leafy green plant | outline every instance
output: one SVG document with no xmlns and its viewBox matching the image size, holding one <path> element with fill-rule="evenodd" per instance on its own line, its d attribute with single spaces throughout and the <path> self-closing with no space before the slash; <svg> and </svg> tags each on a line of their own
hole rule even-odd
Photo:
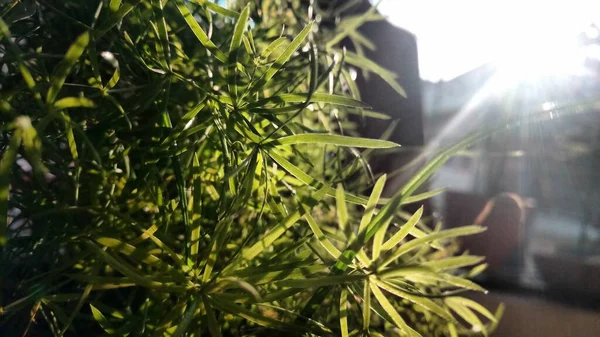
<svg viewBox="0 0 600 337">
<path fill-rule="evenodd" d="M 369 118 L 387 118 L 364 104 L 350 74 L 350 66 L 381 76 L 402 96 L 404 92 L 394 76 L 362 55 L 335 47 L 347 35 L 360 45 L 369 43 L 355 31 L 365 21 L 381 19 L 374 11 L 342 21 L 333 31 L 319 26 L 319 18 L 337 16 L 337 11 L 305 6 L 297 1 L 267 1 L 224 8 L 210 1 L 156 0 L 65 1 L 35 0 L 7 3 L 1 8 L 2 118 L 0 181 L 1 329 L 11 335 L 61 335 L 102 334 L 125 336 L 273 335 L 280 331 L 301 335 L 439 336 L 486 335 L 494 328 L 503 308 L 493 315 L 482 306 L 461 296 L 464 291 L 485 291 L 469 279 L 486 268 L 480 257 L 459 254 L 454 238 L 484 231 L 475 226 L 444 230 L 423 215 L 423 208 L 409 215 L 402 206 L 429 198 L 438 192 L 416 192 L 451 154 L 472 142 L 472 137 L 442 152 L 389 199 L 381 197 L 387 176 L 372 177 L 367 160 L 373 150 L 400 146 L 385 140 L 359 138 L 347 116 L 353 114 Z"/>
</svg>

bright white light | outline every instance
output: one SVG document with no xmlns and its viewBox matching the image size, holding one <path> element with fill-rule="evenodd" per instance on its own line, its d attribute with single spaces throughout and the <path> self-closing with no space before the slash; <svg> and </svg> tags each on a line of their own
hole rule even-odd
<svg viewBox="0 0 600 337">
<path fill-rule="evenodd" d="M 512 89 L 520 83 L 536 84 L 536 82 L 543 83 L 547 78 L 558 76 L 569 76 L 582 75 L 586 73 L 585 63 L 586 55 L 585 50 L 577 46 L 575 38 L 551 41 L 545 38 L 541 38 L 526 45 L 515 46 L 514 50 L 503 53 L 499 53 L 497 57 L 493 62 L 497 67 L 498 70 L 493 79 L 496 91 L 496 93 L 501 95 L 504 91 Z"/>
<path fill-rule="evenodd" d="M 587 38 L 592 39 L 596 39 L 600 37 L 600 29 L 599 31 L 598 27 L 592 26 L 590 25 L 586 31 L 586 34 Z"/>
<path fill-rule="evenodd" d="M 486 1 L 474 0 L 383 0 L 379 7 L 383 15 L 387 16 L 391 22 L 412 32 L 417 36 L 421 78 L 432 81 L 449 80 L 483 64 L 491 62 L 507 64 L 512 62 L 512 66 L 521 67 L 513 61 L 523 57 L 538 61 L 540 47 L 547 58 L 538 62 L 522 63 L 524 68 L 539 72 L 535 67 L 547 69 L 549 65 L 556 65 L 557 60 L 571 60 L 572 56 L 563 54 L 569 46 L 561 45 L 566 41 L 573 41 L 576 35 L 588 28 L 591 23 L 597 22 L 600 11 L 600 0 L 557 0 L 553 1 L 531 0 L 490 0 Z"/>
<path fill-rule="evenodd" d="M 542 104 L 542 108 L 544 111 L 548 111 L 553 109 L 556 108 L 556 104 L 553 102 L 546 102 Z"/>
</svg>

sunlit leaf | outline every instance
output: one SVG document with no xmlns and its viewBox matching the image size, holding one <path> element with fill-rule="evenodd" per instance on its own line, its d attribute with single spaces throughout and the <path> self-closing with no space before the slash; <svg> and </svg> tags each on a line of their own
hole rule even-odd
<svg viewBox="0 0 600 337">
<path fill-rule="evenodd" d="M 421 336 L 421 335 L 408 326 L 404 319 L 400 315 L 375 283 L 371 282 L 370 287 L 372 293 L 382 307 L 386 312 L 392 319 L 392 323 L 402 331 L 410 336 Z"/>
<path fill-rule="evenodd" d="M 299 134 L 283 137 L 273 141 L 281 145 L 310 144 L 324 144 L 340 146 L 367 148 L 385 148 L 398 147 L 399 145 L 393 142 L 382 140 L 362 138 L 328 134 L 322 134 L 315 133 L 311 134 Z"/>
</svg>

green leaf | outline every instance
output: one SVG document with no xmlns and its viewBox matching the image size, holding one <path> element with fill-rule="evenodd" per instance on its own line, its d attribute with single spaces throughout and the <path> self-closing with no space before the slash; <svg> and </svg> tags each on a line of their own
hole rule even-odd
<svg viewBox="0 0 600 337">
<path fill-rule="evenodd" d="M 423 212 L 423 206 L 421 206 L 412 216 L 401 228 L 398 232 L 393 235 L 389 240 L 385 242 L 381 248 L 381 250 L 386 251 L 391 249 L 400 243 L 410 232 L 419 221 L 421 219 Z M 374 256 L 373 259 L 377 259 Z"/>
<path fill-rule="evenodd" d="M 197 296 L 188 306 L 185 311 L 182 317 L 180 322 L 175 330 L 171 335 L 171 337 L 179 337 L 183 336 L 188 333 L 188 328 L 196 316 L 196 312 L 201 301 L 201 297 Z"/>
<path fill-rule="evenodd" d="M 336 192 L 336 207 L 338 222 L 338 224 L 343 231 L 345 231 L 348 220 L 348 212 L 345 200 L 345 192 L 342 184 L 338 184 Z"/>
<path fill-rule="evenodd" d="M 452 322 L 455 320 L 450 313 L 439 305 L 427 298 L 418 296 L 412 295 L 404 291 L 398 287 L 391 284 L 391 283 L 376 281 L 378 286 L 392 294 L 405 299 L 424 308 L 433 313 L 448 321 Z"/>
<path fill-rule="evenodd" d="M 193 192 L 192 218 L 191 216 L 192 226 L 190 237 L 190 256 L 197 264 L 199 250 L 202 221 L 201 217 L 202 211 L 202 181 L 201 177 L 202 173 L 202 169 L 196 152 L 193 156 L 192 172 L 193 176 Z"/>
<path fill-rule="evenodd" d="M 371 221 L 373 216 L 376 209 L 377 204 L 385 186 L 386 181 L 387 177 L 384 173 L 377 181 L 374 186 L 368 201 L 366 205 L 365 211 L 361 219 L 359 227 L 359 233 L 364 231 L 367 226 Z"/>
<path fill-rule="evenodd" d="M 343 337 L 349 337 L 348 328 L 348 311 L 347 290 L 343 288 L 342 288 L 340 292 L 339 311 L 339 316 L 341 335 Z"/>
<path fill-rule="evenodd" d="M 488 265 L 487 263 L 483 263 L 473 268 L 469 271 L 468 276 L 469 278 L 473 278 L 479 275 L 487 269 Z"/>
<path fill-rule="evenodd" d="M 304 134 L 298 134 L 279 138 L 273 141 L 280 145 L 312 144 L 344 146 L 347 147 L 370 148 L 385 148 L 398 147 L 399 145 L 393 142 L 382 140 L 346 136 L 330 134 L 308 133 Z"/>
<path fill-rule="evenodd" d="M 364 280 L 367 276 L 363 274 L 357 274 L 355 275 L 343 275 L 327 276 L 318 278 L 298 279 L 286 279 L 279 281 L 273 283 L 279 286 L 285 287 L 298 288 L 312 288 L 328 286 L 340 285 L 346 283 Z"/>
<path fill-rule="evenodd" d="M 231 314 L 239 316 L 249 321 L 261 326 L 274 329 L 294 331 L 303 332 L 309 332 L 310 330 L 303 326 L 295 325 L 288 324 L 269 317 L 264 316 L 258 313 L 256 313 L 241 306 L 225 301 L 216 301 L 212 298 L 211 300 L 212 305 L 222 311 L 227 312 Z"/>
<path fill-rule="evenodd" d="M 120 6 L 116 12 L 112 12 L 109 19 L 101 27 L 94 31 L 94 35 L 96 39 L 99 39 L 120 22 L 142 1 L 140 0 L 129 0 L 124 3 Z M 110 9 L 114 8 L 112 5 Z"/>
<path fill-rule="evenodd" d="M 472 330 L 477 331 L 481 331 L 485 337 L 487 336 L 487 332 L 484 325 L 478 317 L 468 308 L 460 303 L 447 298 L 443 301 L 447 306 L 459 316 L 472 326 Z"/>
<path fill-rule="evenodd" d="M 89 42 L 90 36 L 89 32 L 86 31 L 78 37 L 75 41 L 69 48 L 63 60 L 58 67 L 52 78 L 50 86 L 47 93 L 46 100 L 46 104 L 53 104 L 55 101 L 66 79 L 72 68 L 77 62 L 85 50 Z"/>
<path fill-rule="evenodd" d="M 341 253 L 331 242 L 325 235 L 322 231 L 319 226 L 311 215 L 309 210 L 307 206 L 303 206 L 305 207 L 305 213 L 304 215 L 312 231 L 319 242 L 325 249 L 334 259 L 338 259 Z"/>
<path fill-rule="evenodd" d="M 104 88 L 104 91 L 107 92 L 111 89 L 114 88 L 119 81 L 120 79 L 120 68 L 117 62 L 117 66 L 111 77 Z"/>
<path fill-rule="evenodd" d="M 248 248 L 245 248 L 236 260 L 231 262 L 227 267 L 226 270 L 230 270 L 238 264 L 244 261 L 250 261 L 266 249 L 272 246 L 274 242 L 298 221 L 303 216 L 304 211 L 301 207 L 290 214 L 273 228 L 264 234 L 255 244 Z M 322 188 L 312 195 L 313 199 L 318 201 L 324 196 L 326 189 Z"/>
<path fill-rule="evenodd" d="M 417 248 L 424 244 L 427 244 L 436 240 L 448 239 L 453 237 L 469 235 L 480 233 L 486 230 L 486 228 L 478 226 L 467 226 L 463 227 L 450 229 L 435 233 L 430 234 L 426 236 L 420 238 L 414 239 L 404 244 L 391 254 L 391 256 L 382 262 L 380 266 L 384 267 L 396 260 L 401 256 L 416 248 Z"/>
<path fill-rule="evenodd" d="M 59 111 L 64 109 L 75 108 L 92 108 L 96 107 L 95 103 L 91 100 L 84 97 L 66 97 L 56 101 L 53 105 L 55 109 Z"/>
<path fill-rule="evenodd" d="M 92 312 L 93 317 L 107 334 L 114 336 L 121 335 L 117 333 L 117 332 L 103 314 L 95 307 L 91 304 L 90 303 L 90 308 Z M 128 334 L 123 334 L 120 336 L 127 336 L 130 334 L 126 333 Z"/>
<path fill-rule="evenodd" d="M 155 265 L 153 264 L 161 265 L 162 261 L 157 257 L 146 250 L 123 242 L 117 239 L 112 238 L 108 237 L 98 237 L 94 239 L 94 240 L 104 246 L 115 250 L 123 254 L 128 256 L 137 261 L 150 265 Z"/>
<path fill-rule="evenodd" d="M 218 255 L 226 239 L 229 229 L 231 225 L 232 221 L 231 219 L 223 219 L 217 226 L 212 242 L 211 241 L 208 255 L 205 259 L 206 263 L 203 274 L 202 281 L 206 283 L 211 279 L 212 273 L 214 266 L 217 261 Z"/>
<path fill-rule="evenodd" d="M 451 257 L 438 260 L 425 261 L 422 265 L 438 271 L 441 271 L 451 269 L 455 269 L 473 265 L 477 264 L 485 259 L 485 257 L 477 256 L 458 256 L 454 257 Z"/>
<path fill-rule="evenodd" d="M 131 281 L 129 278 L 117 277 L 94 276 L 85 274 L 70 274 L 66 276 L 68 277 L 77 280 L 77 281 L 89 283 L 92 285 L 92 290 L 103 290 L 123 288 L 132 287 L 137 285 L 136 283 Z"/>
<path fill-rule="evenodd" d="M 299 220 L 302 216 L 301 212 L 297 210 L 291 214 L 271 230 L 266 233 L 265 234 L 262 239 L 258 240 L 253 246 L 244 250 L 241 255 L 247 261 L 251 260 L 259 254 L 265 249 L 271 246 L 276 239 L 277 239 Z"/>
<path fill-rule="evenodd" d="M 345 61 L 350 64 L 365 70 L 372 72 L 376 74 L 380 77 L 389 85 L 400 95 L 405 98 L 407 97 L 406 93 L 403 87 L 398 83 L 396 79 L 397 75 L 393 72 L 380 66 L 374 62 L 366 58 L 354 53 L 349 51 L 345 51 Z"/>
<path fill-rule="evenodd" d="M 9 145 L 5 149 L 0 161 L 0 246 L 4 246 L 7 242 L 8 222 L 8 205 L 10 185 L 10 177 L 14 163 L 15 163 L 19 147 L 21 143 L 23 131 L 20 129 L 16 129 L 12 134 Z"/>
<path fill-rule="evenodd" d="M 217 3 L 212 2 L 209 0 L 190 0 L 193 2 L 200 5 L 205 6 L 210 10 L 216 13 L 229 17 L 233 18 L 237 18 L 240 14 L 234 11 L 228 9 L 221 6 L 217 5 Z"/>
<path fill-rule="evenodd" d="M 220 293 L 224 289 L 236 288 L 242 290 L 252 297 L 254 303 L 259 303 L 261 300 L 261 296 L 257 289 L 254 286 L 247 282 L 238 278 L 232 277 L 225 277 L 218 280 L 208 291 L 212 293 Z"/>
<path fill-rule="evenodd" d="M 362 299 L 363 301 L 362 306 L 363 322 L 362 327 L 364 331 L 369 331 L 370 326 L 371 322 L 371 312 L 372 308 L 371 301 L 371 283 L 369 278 L 364 282 L 363 289 L 363 295 Z"/>
<path fill-rule="evenodd" d="M 366 117 L 383 120 L 388 120 L 392 118 L 388 115 L 384 113 L 374 111 L 366 109 L 353 110 L 351 109 L 346 111 L 347 113 Z"/>
<path fill-rule="evenodd" d="M 207 323 L 210 334 L 213 337 L 222 337 L 221 330 L 215 315 L 211 302 L 206 294 L 202 296 L 204 306 L 206 310 L 207 319 Z"/>
<path fill-rule="evenodd" d="M 448 274 L 439 273 L 431 272 L 422 272 L 418 273 L 413 273 L 405 276 L 406 279 L 415 282 L 420 283 L 424 283 L 429 284 L 432 280 L 435 284 L 437 282 L 447 284 L 452 286 L 461 288 L 486 293 L 488 292 L 485 289 L 471 281 L 466 279 Z"/>
<path fill-rule="evenodd" d="M 10 177 L 14 163 L 15 163 L 18 151 L 22 138 L 22 129 L 16 129 L 12 134 L 9 145 L 5 149 L 0 162 L 0 246 L 3 246 L 7 244 L 8 222 L 8 205 L 10 185 Z"/>
<path fill-rule="evenodd" d="M 498 321 L 494 315 L 484 307 L 480 304 L 472 300 L 462 297 L 449 297 L 444 300 L 448 303 L 448 301 L 458 303 L 463 306 L 474 310 L 478 312 L 493 322 L 498 322 Z"/>
<path fill-rule="evenodd" d="M 192 120 L 204 109 L 206 105 L 204 101 L 202 101 L 185 114 L 172 130 L 170 134 L 161 142 L 161 146 L 168 145 L 178 139 Z"/>
<path fill-rule="evenodd" d="M 312 95 L 301 93 L 291 93 L 289 94 L 282 94 L 275 96 L 273 96 L 250 103 L 247 108 L 251 110 L 264 107 L 269 104 L 305 103 L 308 99 L 308 103 L 320 103 L 367 109 L 371 107 L 364 102 L 343 96 L 323 93 L 313 93 Z M 293 108 L 297 108 L 295 105 Z"/>
<path fill-rule="evenodd" d="M 26 65 L 21 55 L 21 51 L 18 45 L 15 43 L 16 39 L 12 37 L 9 27 L 6 23 L 1 17 L 7 12 L 3 11 L 3 13 L 0 17 L 0 33 L 2 33 L 1 39 L 3 39 L 8 42 L 8 46 L 15 55 L 19 70 L 24 81 L 27 86 L 34 96 L 35 100 L 42 109 L 44 108 L 41 95 L 38 88 L 36 83 L 31 73 Z M 14 1 L 12 6 L 16 6 L 18 3 Z M 12 8 L 9 6 L 4 8 L 6 9 Z"/>
<path fill-rule="evenodd" d="M 113 12 L 117 12 L 121 4 L 121 0 L 110 0 L 109 7 L 109 9 Z"/>
<path fill-rule="evenodd" d="M 305 184 L 311 186 L 316 189 L 324 189 L 327 195 L 335 197 L 337 191 L 329 186 L 324 186 L 324 183 L 310 176 L 288 161 L 283 157 L 279 155 L 273 151 L 269 151 L 268 154 L 274 161 L 282 167 L 289 173 L 293 176 L 301 181 Z M 361 197 L 346 193 L 345 197 L 347 202 L 364 205 L 367 203 L 367 200 Z"/>
<path fill-rule="evenodd" d="M 406 198 L 402 201 L 402 205 L 412 204 L 415 203 L 432 198 L 433 197 L 440 194 L 445 191 L 445 188 L 441 188 L 435 190 L 426 192 L 408 197 Z"/>
<path fill-rule="evenodd" d="M 366 37 L 358 31 L 354 31 L 350 33 L 349 34 L 350 38 L 352 39 L 353 43 L 358 43 L 370 50 L 372 51 L 376 51 L 376 45 Z"/>
<path fill-rule="evenodd" d="M 387 298 L 381 291 L 375 282 L 370 282 L 369 286 L 370 286 L 371 291 L 381 306 L 385 311 L 391 318 L 394 325 L 406 334 L 410 336 L 422 336 L 411 328 L 410 328 L 394 307 L 388 300 Z"/>
<path fill-rule="evenodd" d="M 266 62 L 270 55 L 275 51 L 289 41 L 287 39 L 283 37 L 279 37 L 268 45 L 266 49 L 260 54 L 260 59 L 262 62 Z"/>
<path fill-rule="evenodd" d="M 425 182 L 445 163 L 450 159 L 453 154 L 479 139 L 487 135 L 489 133 L 483 132 L 477 132 L 464 138 L 456 144 L 445 149 L 439 153 L 424 167 L 418 172 L 399 190 L 395 196 L 400 196 L 404 201 L 408 198 Z"/>
<path fill-rule="evenodd" d="M 316 274 L 326 272 L 326 267 L 320 264 L 316 264 L 314 260 L 310 259 L 292 263 L 287 263 L 278 265 L 266 266 L 250 267 L 229 273 L 231 275 L 243 279 L 247 282 L 257 285 L 262 285 L 288 278 L 294 278 L 307 277 Z"/>
<path fill-rule="evenodd" d="M 238 86 L 238 80 L 236 72 L 236 65 L 244 31 L 249 17 L 250 6 L 248 3 L 241 13 L 236 22 L 232 39 L 229 47 L 228 74 L 229 79 L 228 82 L 229 92 L 235 106 L 237 106 Z"/>
<path fill-rule="evenodd" d="M 93 287 L 90 283 L 84 289 L 83 293 L 81 294 L 80 298 L 68 319 L 67 322 L 63 328 L 60 333 L 61 336 L 64 335 L 71 325 L 81 309 L 81 308 L 88 297 Z"/>
<path fill-rule="evenodd" d="M 313 22 L 311 22 L 301 31 L 279 56 L 272 65 L 268 68 L 260 79 L 252 87 L 250 91 L 254 92 L 263 86 L 272 79 L 274 75 L 282 69 L 285 64 L 303 43 L 311 31 L 313 26 Z"/>
<path fill-rule="evenodd" d="M 380 279 L 384 280 L 396 278 L 404 278 L 411 275 L 420 274 L 437 275 L 431 268 L 420 266 L 422 265 L 399 265 L 401 266 L 389 268 L 378 272 L 378 275 Z"/>
<path fill-rule="evenodd" d="M 227 64 L 227 57 L 209 38 L 202 28 L 198 23 L 183 1 L 181 0 L 175 0 L 177 8 L 182 16 L 201 44 L 206 48 L 220 61 Z"/>
<path fill-rule="evenodd" d="M 352 17 L 346 18 L 343 22 L 344 24 L 338 26 L 339 32 L 332 38 L 326 43 L 326 48 L 332 48 L 350 34 L 357 32 L 358 28 L 366 22 L 374 20 L 371 18 L 375 15 L 379 16 L 376 11 L 378 6 L 372 6 L 369 10 L 364 13 Z M 379 18 L 383 20 L 383 17 Z"/>
<path fill-rule="evenodd" d="M 126 276 L 139 285 L 145 287 L 158 290 L 162 290 L 172 292 L 186 292 L 187 287 L 175 285 L 173 282 L 163 282 L 154 280 L 152 277 L 140 274 L 137 270 L 124 261 L 112 255 L 100 248 L 95 244 L 89 241 L 86 241 L 86 245 L 103 260 L 109 265 Z"/>
</svg>

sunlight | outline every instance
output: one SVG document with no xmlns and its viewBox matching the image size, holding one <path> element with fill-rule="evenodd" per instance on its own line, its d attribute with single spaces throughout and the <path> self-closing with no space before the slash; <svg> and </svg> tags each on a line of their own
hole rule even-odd
<svg viewBox="0 0 600 337">
<path fill-rule="evenodd" d="M 420 72 L 423 79 L 435 82 L 441 80 L 450 80 L 483 64 L 492 62 L 510 66 L 521 74 L 526 73 L 533 75 L 543 73 L 553 67 L 552 71 L 571 72 L 570 66 L 562 67 L 578 56 L 572 54 L 573 41 L 579 33 L 586 31 L 591 23 L 598 22 L 598 13 L 600 13 L 600 1 L 584 0 L 558 1 L 544 1 L 538 0 L 520 1 L 516 0 L 494 1 L 461 0 L 451 1 L 425 0 L 404 1 L 394 0 L 383 0 L 379 7 L 382 13 L 390 22 L 415 34 L 418 40 Z M 596 30 L 590 34 L 599 34 Z"/>
</svg>

